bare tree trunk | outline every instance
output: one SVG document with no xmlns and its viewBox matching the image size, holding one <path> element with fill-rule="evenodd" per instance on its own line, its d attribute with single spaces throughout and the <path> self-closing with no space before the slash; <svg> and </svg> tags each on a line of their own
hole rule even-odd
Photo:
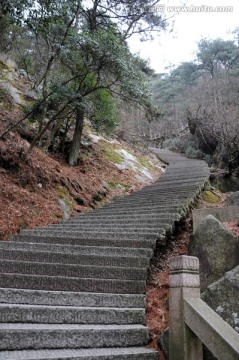
<svg viewBox="0 0 239 360">
<path fill-rule="evenodd" d="M 27 152 L 25 157 L 26 157 L 27 159 L 31 152 L 34 147 L 42 137 L 46 131 L 47 131 L 49 127 L 66 108 L 68 104 L 69 103 L 67 103 L 63 105 L 58 111 L 46 124 L 43 128 L 41 132 L 37 134 L 35 138 L 33 140 Z"/>
<path fill-rule="evenodd" d="M 76 111 L 76 121 L 73 139 L 70 149 L 68 160 L 68 164 L 71 166 L 73 166 L 77 164 L 77 161 L 79 157 L 80 146 L 81 142 L 81 138 L 83 129 L 84 121 L 84 110 L 80 108 L 77 108 Z"/>
</svg>

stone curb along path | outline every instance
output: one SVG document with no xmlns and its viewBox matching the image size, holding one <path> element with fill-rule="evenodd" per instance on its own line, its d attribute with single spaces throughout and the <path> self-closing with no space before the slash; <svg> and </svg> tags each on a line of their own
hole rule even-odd
<svg viewBox="0 0 239 360">
<path fill-rule="evenodd" d="M 148 333 L 145 323 L 145 296 L 147 272 L 153 252 L 157 244 L 164 245 L 167 234 L 172 233 L 175 225 L 190 209 L 209 176 L 209 170 L 205 162 L 185 159 L 181 156 L 165 150 L 151 149 L 161 160 L 169 164 L 165 174 L 154 184 L 100 209 L 68 220 L 62 223 L 32 230 L 25 230 L 10 240 L 0 242 L 0 360 L 40 360 L 67 359 L 108 360 L 139 359 L 156 360 L 158 356 L 156 352 L 146 347 L 148 340 Z"/>
</svg>

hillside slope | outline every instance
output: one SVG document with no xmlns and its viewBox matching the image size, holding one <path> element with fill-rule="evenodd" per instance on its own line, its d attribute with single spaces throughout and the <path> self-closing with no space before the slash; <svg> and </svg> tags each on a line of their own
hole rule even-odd
<svg viewBox="0 0 239 360">
<path fill-rule="evenodd" d="M 149 154 L 145 157 L 145 151 L 130 148 L 127 144 L 111 139 L 106 139 L 95 132 L 87 120 L 84 131 L 79 166 L 69 167 L 63 158 L 57 153 L 51 154 L 43 152 L 40 148 L 35 148 L 28 159 L 24 159 L 29 145 L 28 140 L 32 138 L 32 132 L 37 130 L 27 121 L 15 130 L 11 131 L 0 140 L 0 239 L 5 239 L 8 235 L 17 233 L 20 229 L 27 228 L 59 222 L 66 218 L 95 208 L 109 202 L 115 197 L 126 195 L 155 181 L 164 169 L 154 155 Z M 29 85 L 25 78 L 20 76 L 19 72 L 11 66 L 0 61 L 0 135 L 21 119 L 24 106 L 31 104 L 32 99 L 29 95 Z"/>
</svg>

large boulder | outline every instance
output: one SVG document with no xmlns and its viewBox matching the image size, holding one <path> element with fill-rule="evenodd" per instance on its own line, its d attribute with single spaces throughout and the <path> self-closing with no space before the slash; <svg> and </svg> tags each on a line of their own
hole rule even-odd
<svg viewBox="0 0 239 360">
<path fill-rule="evenodd" d="M 202 300 L 204 301 L 216 312 L 230 325 L 239 333 L 239 304 L 238 300 L 239 288 L 239 266 L 230 271 L 225 274 L 225 276 L 220 279 L 212 284 L 208 286 L 207 290 L 203 293 L 201 295 Z M 217 360 L 208 350 L 209 349 L 204 349 L 204 360 Z"/>
<path fill-rule="evenodd" d="M 230 271 L 226 273 L 222 278 L 210 285 L 208 287 L 205 292 L 200 297 L 215 311 L 230 325 L 238 332 L 239 332 L 239 277 L 239 265 Z"/>
<path fill-rule="evenodd" d="M 216 218 L 211 215 L 207 215 L 198 226 L 193 236 L 189 249 L 189 255 L 198 257 L 200 262 L 200 272 L 201 288 L 203 292 L 209 285 L 223 277 L 226 272 L 231 270 L 239 264 L 239 250 L 238 239 L 219 222 Z"/>
<path fill-rule="evenodd" d="M 229 196 L 226 201 L 225 204 L 228 206 L 232 205 L 236 205 L 239 206 L 239 191 L 237 191 L 235 192 L 230 195 Z"/>
</svg>

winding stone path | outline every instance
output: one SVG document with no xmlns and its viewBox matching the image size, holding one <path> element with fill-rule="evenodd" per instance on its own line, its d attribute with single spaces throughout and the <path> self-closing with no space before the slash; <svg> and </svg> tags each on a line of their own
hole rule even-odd
<svg viewBox="0 0 239 360">
<path fill-rule="evenodd" d="M 209 171 L 205 162 L 190 160 L 165 150 L 151 149 L 162 160 L 169 164 L 165 173 L 156 183 L 100 209 L 71 219 L 62 223 L 32 230 L 25 230 L 11 240 L 0 242 L 0 360 L 51 360 L 55 359 L 120 360 L 157 360 L 157 353 L 147 348 L 148 332 L 145 323 L 145 293 L 147 272 L 153 252 L 157 244 L 163 245 L 168 234 L 173 232 L 175 224 L 188 213 L 209 176 Z"/>
</svg>

